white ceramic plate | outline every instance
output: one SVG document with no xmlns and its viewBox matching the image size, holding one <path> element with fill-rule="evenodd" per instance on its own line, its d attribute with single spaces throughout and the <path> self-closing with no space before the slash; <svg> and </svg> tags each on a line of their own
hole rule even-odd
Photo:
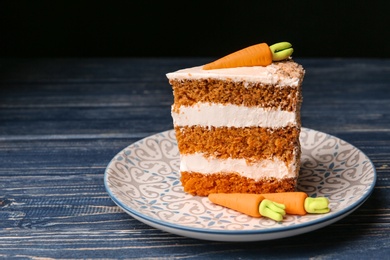
<svg viewBox="0 0 390 260">
<path fill-rule="evenodd" d="M 370 195 L 374 187 L 376 179 L 375 169 L 369 158 L 357 148 L 346 142 L 330 135 L 302 127 L 300 138 L 302 149 L 300 176 L 298 180 L 298 189 L 307 193 L 311 196 L 325 196 L 329 198 L 331 213 L 317 215 L 313 214 L 302 216 L 287 215 L 282 222 L 276 222 L 267 218 L 253 218 L 213 204 L 205 197 L 192 196 L 183 192 L 179 178 L 179 156 L 174 131 L 170 130 L 150 136 L 132 144 L 117 154 L 107 166 L 104 179 L 106 188 L 113 201 L 127 213 L 138 220 L 156 228 L 179 235 L 200 239 L 219 241 L 252 241 L 276 239 L 296 235 L 315 230 L 340 220 L 358 208 Z"/>
</svg>

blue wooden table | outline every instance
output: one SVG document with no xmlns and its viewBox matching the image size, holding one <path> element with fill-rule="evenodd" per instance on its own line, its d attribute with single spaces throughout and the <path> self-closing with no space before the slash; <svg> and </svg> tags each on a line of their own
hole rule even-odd
<svg viewBox="0 0 390 260">
<path fill-rule="evenodd" d="M 124 58 L 116 59 L 0 59 L 0 258 L 96 258 L 211 259 L 280 259 L 284 258 L 309 259 L 389 258 L 390 248 L 390 60 L 350 59 L 297 59 L 306 69 L 303 93 L 302 120 L 303 126 L 333 135 L 354 145 L 370 157 L 377 170 L 377 181 L 373 193 L 361 207 L 340 221 L 318 230 L 300 235 L 276 240 L 240 243 L 214 242 L 182 237 L 153 228 L 134 219 L 117 207 L 106 192 L 103 179 L 106 166 L 119 151 L 137 140 L 172 128 L 170 109 L 173 98 L 165 73 L 181 68 L 205 63 L 211 59 L 158 58 Z"/>
</svg>

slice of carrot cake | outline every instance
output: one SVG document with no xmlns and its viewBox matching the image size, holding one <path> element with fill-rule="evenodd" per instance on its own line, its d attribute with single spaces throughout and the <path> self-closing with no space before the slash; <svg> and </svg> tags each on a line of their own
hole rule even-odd
<svg viewBox="0 0 390 260">
<path fill-rule="evenodd" d="M 185 191 L 194 195 L 206 196 L 210 193 L 231 193 L 235 192 L 246 193 L 263 193 L 295 191 L 299 171 L 301 150 L 299 140 L 301 126 L 300 109 L 302 98 L 301 87 L 305 69 L 290 58 L 280 61 L 272 61 L 267 65 L 238 65 L 238 67 L 214 68 L 210 69 L 204 66 L 189 68 L 166 74 L 173 89 L 174 101 L 172 108 L 172 117 L 180 155 L 180 167 L 181 181 Z"/>
</svg>

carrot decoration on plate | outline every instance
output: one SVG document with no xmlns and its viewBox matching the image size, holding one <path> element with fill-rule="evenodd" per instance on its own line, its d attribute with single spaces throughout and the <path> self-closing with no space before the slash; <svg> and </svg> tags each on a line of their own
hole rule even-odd
<svg viewBox="0 0 390 260">
<path fill-rule="evenodd" d="M 260 194 L 234 193 L 214 193 L 208 195 L 209 200 L 214 203 L 223 206 L 240 212 L 250 216 L 259 218 L 263 216 L 271 218 L 277 221 L 281 221 L 286 213 L 285 213 L 284 209 L 284 205 L 276 203 L 266 199 Z"/>
<path fill-rule="evenodd" d="M 269 65 L 274 61 L 279 61 L 289 58 L 293 52 L 293 49 L 291 44 L 287 42 L 281 42 L 269 46 L 265 43 L 261 43 L 253 45 L 230 54 L 223 57 L 215 61 L 205 65 L 203 67 L 204 70 L 208 70 L 226 68 L 230 68 L 248 66 L 265 66 Z"/>
<path fill-rule="evenodd" d="M 331 210 L 328 207 L 329 202 L 327 198 L 323 197 L 313 198 L 309 197 L 306 193 L 302 192 L 283 192 L 281 193 L 274 193 L 262 194 L 264 198 L 286 205 L 286 210 L 285 208 L 287 214 L 298 215 L 305 215 L 308 213 L 327 213 Z"/>
<path fill-rule="evenodd" d="M 312 198 L 303 192 L 284 192 L 282 193 L 254 194 L 240 193 L 213 193 L 208 196 L 209 200 L 214 203 L 237 211 L 253 217 L 262 217 L 262 216 L 270 218 L 276 221 L 281 221 L 285 214 L 304 215 L 308 213 L 327 213 L 331 210 L 328 207 L 329 203 L 328 199 L 324 197 Z"/>
</svg>

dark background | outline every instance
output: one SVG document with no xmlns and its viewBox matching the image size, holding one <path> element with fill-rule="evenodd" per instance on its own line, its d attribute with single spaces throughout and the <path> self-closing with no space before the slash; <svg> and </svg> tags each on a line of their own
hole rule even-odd
<svg viewBox="0 0 390 260">
<path fill-rule="evenodd" d="M 151 57 L 164 56 L 220 56 L 255 43 L 266 42 L 270 44 L 281 41 L 290 41 L 295 48 L 294 57 L 390 57 L 390 36 L 389 1 L 346 1 L 340 0 L 316 1 L 263 1 L 259 0 L 249 1 L 119 1 L 63 1 L 59 0 L 45 1 L 34 0 L 24 1 L 0 0 L 0 56 L 7 57 L 128 57 L 147 56 Z"/>
</svg>

